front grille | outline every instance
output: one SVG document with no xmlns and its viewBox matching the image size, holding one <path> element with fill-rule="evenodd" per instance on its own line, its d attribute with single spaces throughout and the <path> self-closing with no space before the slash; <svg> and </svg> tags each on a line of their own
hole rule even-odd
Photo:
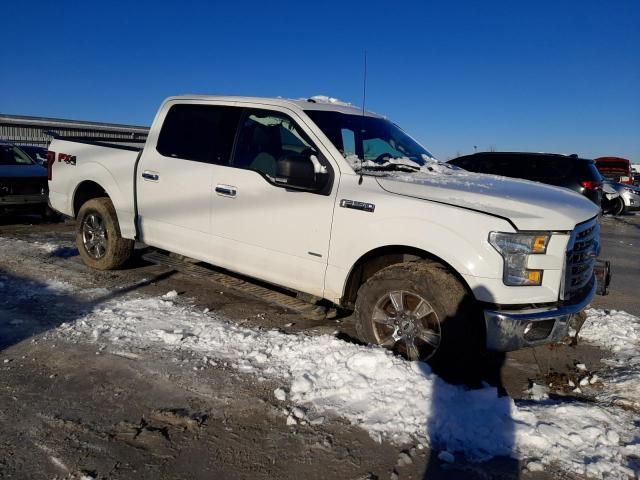
<svg viewBox="0 0 640 480">
<path fill-rule="evenodd" d="M 37 177 L 26 178 L 0 178 L 0 196 L 13 195 L 38 195 L 48 193 L 47 178 Z"/>
<path fill-rule="evenodd" d="M 567 249 L 565 268 L 565 275 L 563 280 L 562 299 L 568 302 L 579 301 L 583 299 L 592 288 L 595 281 L 594 268 L 600 248 L 600 226 L 596 218 L 578 225 L 571 234 Z"/>
</svg>

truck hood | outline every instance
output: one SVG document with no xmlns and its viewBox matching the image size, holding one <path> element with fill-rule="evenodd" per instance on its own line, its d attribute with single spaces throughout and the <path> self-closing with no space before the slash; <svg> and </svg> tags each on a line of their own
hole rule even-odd
<svg viewBox="0 0 640 480">
<path fill-rule="evenodd" d="M 520 230 L 571 230 L 578 224 L 596 216 L 600 211 L 598 207 L 585 197 L 568 189 L 546 185 L 537 182 L 469 172 L 437 164 L 431 167 L 423 167 L 421 171 L 413 173 L 401 173 L 395 172 L 388 175 L 377 177 L 378 184 L 387 192 L 466 208 L 509 219 Z"/>
</svg>

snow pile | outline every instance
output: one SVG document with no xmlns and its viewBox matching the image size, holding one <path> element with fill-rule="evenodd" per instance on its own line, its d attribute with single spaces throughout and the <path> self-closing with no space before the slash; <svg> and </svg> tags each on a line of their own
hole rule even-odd
<svg viewBox="0 0 640 480">
<path fill-rule="evenodd" d="M 13 254 L 14 256 L 17 252 L 31 254 L 34 247 L 52 256 L 66 258 L 79 255 L 76 247 L 71 243 L 62 244 L 48 241 L 42 241 L 38 240 L 32 241 L 28 241 L 12 238 L 0 238 L 0 247 L 5 247 L 9 249 L 4 252 Z"/>
<path fill-rule="evenodd" d="M 62 248 L 62 246 L 52 242 L 51 242 L 32 241 L 34 242 L 28 242 L 29 244 L 30 245 L 35 247 L 48 253 L 52 253 L 59 249 L 60 248 Z"/>
<path fill-rule="evenodd" d="M 432 374 L 427 365 L 417 362 L 410 363 L 395 357 L 385 350 L 349 344 L 330 336 L 312 337 L 239 327 L 220 318 L 158 298 L 140 298 L 105 302 L 90 313 L 58 328 L 61 335 L 135 347 L 147 347 L 151 344 L 170 350 L 187 350 L 199 353 L 204 357 L 224 360 L 239 370 L 286 381 L 285 388 L 274 393 L 278 399 L 286 398 L 298 406 L 314 410 L 316 415 L 332 411 L 367 430 L 376 439 L 386 438 L 397 443 L 416 441 L 450 452 L 458 452 L 473 460 L 482 461 L 498 455 L 506 455 L 547 466 L 553 464 L 580 475 L 614 478 L 626 478 L 634 473 L 625 465 L 627 456 L 640 455 L 640 449 L 634 425 L 638 420 L 630 412 L 588 404 L 547 400 L 516 402 L 507 397 L 499 398 L 494 388 L 470 390 L 448 384 Z M 290 415 L 290 425 L 299 417 Z"/>
<path fill-rule="evenodd" d="M 30 289 L 30 282 L 0 276 L 5 292 L 26 291 L 45 303 L 56 302 L 58 316 L 66 315 L 66 322 L 56 329 L 56 334 L 68 339 L 116 345 L 117 354 L 153 347 L 173 351 L 189 351 L 201 355 L 205 366 L 223 361 L 243 372 L 251 372 L 283 383 L 273 393 L 277 400 L 291 402 L 287 417 L 290 426 L 334 413 L 365 429 L 377 440 L 387 439 L 395 443 L 416 442 L 478 461 L 501 455 L 516 457 L 537 468 L 559 468 L 582 476 L 616 478 L 627 478 L 635 474 L 628 466 L 632 457 L 640 457 L 640 440 L 637 435 L 638 416 L 631 411 L 589 403 L 549 400 L 543 395 L 535 395 L 538 400 L 518 401 L 498 396 L 494 388 L 470 390 L 446 383 L 432 373 L 426 364 L 399 359 L 383 349 L 350 344 L 331 336 L 290 335 L 276 331 L 240 327 L 210 313 L 163 298 L 112 298 L 115 292 L 83 291 L 61 282 L 49 282 L 45 288 Z M 611 316 L 595 311 L 584 331 L 588 338 L 592 330 L 601 334 L 589 340 L 607 341 L 628 359 L 636 355 L 629 341 L 636 335 L 640 319 L 618 312 Z M 24 304 L 24 298 L 7 294 L 0 302 L 0 308 Z M 604 337 L 596 322 L 618 326 Z"/>
<path fill-rule="evenodd" d="M 602 360 L 608 368 L 603 372 L 599 372 L 601 379 L 608 387 L 598 396 L 620 404 L 640 409 L 640 318 L 621 311 L 607 311 L 592 309 L 587 311 L 588 317 L 580 332 L 580 337 L 585 341 L 599 346 L 614 353 L 614 357 Z"/>
<path fill-rule="evenodd" d="M 420 170 L 413 173 L 399 173 L 395 172 L 390 175 L 394 180 L 410 183 L 416 183 L 429 186 L 458 187 L 462 187 L 474 191 L 488 191 L 499 187 L 499 183 L 509 182 L 513 180 L 508 178 L 494 175 L 474 173 L 466 171 L 450 165 L 438 162 L 430 162 L 426 165 L 421 167 Z"/>
<path fill-rule="evenodd" d="M 299 100 L 313 101 L 313 103 L 331 104 L 345 106 L 352 106 L 351 102 L 345 102 L 340 100 L 336 98 L 325 95 L 315 95 L 307 99 L 302 98 Z"/>
</svg>

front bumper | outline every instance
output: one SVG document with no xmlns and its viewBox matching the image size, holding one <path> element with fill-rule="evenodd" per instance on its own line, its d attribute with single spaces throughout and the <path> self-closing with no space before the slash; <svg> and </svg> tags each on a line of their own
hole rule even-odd
<svg viewBox="0 0 640 480">
<path fill-rule="evenodd" d="M 640 210 L 640 195 L 632 192 L 626 191 L 621 195 L 625 204 L 626 209 L 630 211 Z"/>
<path fill-rule="evenodd" d="M 597 282 L 594 282 L 593 287 L 581 302 L 552 309 L 515 311 L 505 311 L 485 310 L 484 314 L 486 326 L 486 345 L 489 350 L 506 352 L 543 344 L 560 342 L 566 338 L 573 317 L 586 308 L 591 302 L 597 291 Z"/>
</svg>

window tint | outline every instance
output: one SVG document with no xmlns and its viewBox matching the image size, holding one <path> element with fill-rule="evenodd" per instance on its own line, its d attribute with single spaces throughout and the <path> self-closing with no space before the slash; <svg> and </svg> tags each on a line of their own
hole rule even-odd
<svg viewBox="0 0 640 480">
<path fill-rule="evenodd" d="M 309 161 L 301 153 L 313 148 L 311 142 L 298 126 L 286 115 L 276 112 L 264 110 L 250 111 L 245 117 L 239 135 L 233 165 L 237 167 L 258 171 L 272 178 L 276 176 L 278 159 L 287 156 L 294 158 L 298 157 L 302 161 Z"/>
<path fill-rule="evenodd" d="M 475 172 L 477 170 L 473 167 L 473 163 L 470 158 L 464 157 L 458 157 L 448 161 L 447 163 L 454 165 L 466 170 Z"/>
<path fill-rule="evenodd" d="M 171 107 L 167 114 L 159 136 L 157 147 L 158 152 L 164 156 L 209 163 L 222 164 L 228 163 L 240 115 L 242 110 L 235 107 L 202 105 L 180 104 Z"/>
<path fill-rule="evenodd" d="M 571 174 L 577 162 L 576 160 L 556 157 L 538 157 L 534 163 L 535 168 L 531 174 L 531 179 L 537 181 L 554 185 L 562 185 Z"/>
<path fill-rule="evenodd" d="M 341 131 L 342 148 L 341 151 L 345 157 L 357 155 L 356 150 L 356 144 L 355 135 L 354 131 L 346 128 L 342 128 Z"/>
<path fill-rule="evenodd" d="M 592 161 L 570 157 L 530 154 L 478 154 L 469 156 L 459 157 L 449 162 L 469 171 L 492 174 L 535 181 L 552 185 L 570 187 L 578 182 L 586 180 L 601 182 L 602 178 Z"/>
<path fill-rule="evenodd" d="M 20 149 L 14 146 L 10 145 L 0 145 L 0 165 L 31 165 L 35 162 L 25 153 Z"/>
<path fill-rule="evenodd" d="M 459 157 L 450 161 L 450 163 L 471 172 L 501 175 L 507 175 L 507 172 L 510 167 L 510 163 L 491 156 L 487 156 L 480 154 L 475 155 Z"/>
<path fill-rule="evenodd" d="M 585 180 L 591 180 L 595 181 L 602 182 L 603 178 L 593 162 L 584 161 L 580 161 L 578 170 L 580 175 L 583 175 Z"/>
</svg>

